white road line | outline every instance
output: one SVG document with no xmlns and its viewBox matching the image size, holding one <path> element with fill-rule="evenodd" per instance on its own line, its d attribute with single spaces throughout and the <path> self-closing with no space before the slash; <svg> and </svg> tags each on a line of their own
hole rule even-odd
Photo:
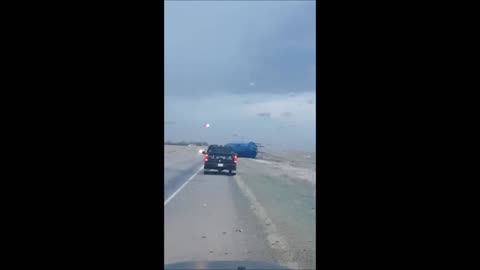
<svg viewBox="0 0 480 270">
<path fill-rule="evenodd" d="M 200 172 L 201 169 L 202 171 L 203 166 L 203 164 L 197 171 L 197 172 L 190 177 L 181 187 L 177 190 L 164 202 L 164 206 L 166 206 L 171 199 L 182 189 Z"/>
</svg>

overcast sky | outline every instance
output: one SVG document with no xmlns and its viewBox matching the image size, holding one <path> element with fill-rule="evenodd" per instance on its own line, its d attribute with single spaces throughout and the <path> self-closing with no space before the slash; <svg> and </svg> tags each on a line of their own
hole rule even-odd
<svg viewBox="0 0 480 270">
<path fill-rule="evenodd" d="M 315 2 L 311 1 L 166 1 L 165 5 L 165 139 L 174 141 L 187 140 L 201 140 L 213 144 L 221 144 L 232 142 L 253 141 L 280 147 L 314 151 L 315 141 Z M 203 128 L 204 123 L 210 123 L 210 128 Z"/>
</svg>

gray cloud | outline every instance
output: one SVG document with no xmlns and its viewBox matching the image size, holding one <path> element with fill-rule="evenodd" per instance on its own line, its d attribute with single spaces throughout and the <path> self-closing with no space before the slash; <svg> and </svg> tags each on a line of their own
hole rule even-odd
<svg viewBox="0 0 480 270">
<path fill-rule="evenodd" d="M 309 104 L 313 104 L 314 102 L 314 100 L 312 99 L 310 99 L 306 102 Z"/>
<path fill-rule="evenodd" d="M 257 116 L 262 117 L 270 117 L 270 113 L 268 112 L 261 112 L 263 113 L 258 113 Z"/>
<path fill-rule="evenodd" d="M 282 115 L 284 117 L 288 117 L 292 116 L 292 113 L 290 112 L 283 112 Z"/>
<path fill-rule="evenodd" d="M 297 92 L 312 91 L 315 87 L 315 2 L 275 1 L 170 1 L 165 3 L 165 95 L 203 95 L 213 93 L 287 93 L 293 91 Z M 254 88 L 250 85 L 254 81 Z"/>
<path fill-rule="evenodd" d="M 165 138 L 173 141 L 188 140 L 222 144 L 234 141 L 245 141 L 268 142 L 306 149 L 312 149 L 315 144 L 315 123 L 314 106 L 305 106 L 307 100 L 315 96 L 315 1 L 166 1 L 165 6 L 165 60 L 164 64 L 165 88 L 165 119 Z M 281 117 L 284 112 L 290 112 L 295 118 Z M 210 122 L 210 128 L 201 127 L 206 122 Z M 279 125 L 284 128 L 277 131 Z M 293 123 L 295 127 L 289 127 Z"/>
</svg>

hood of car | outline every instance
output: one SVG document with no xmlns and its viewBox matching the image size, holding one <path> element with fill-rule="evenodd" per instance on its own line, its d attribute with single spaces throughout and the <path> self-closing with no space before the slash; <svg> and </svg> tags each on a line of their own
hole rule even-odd
<svg viewBox="0 0 480 270">
<path fill-rule="evenodd" d="M 288 268 L 282 266 L 267 262 L 253 261 L 189 261 L 187 262 L 182 262 L 167 264 L 164 267 L 165 270 L 174 269 L 183 269 L 198 270 L 229 269 L 238 270 L 261 269 L 284 270 L 288 270 Z"/>
</svg>

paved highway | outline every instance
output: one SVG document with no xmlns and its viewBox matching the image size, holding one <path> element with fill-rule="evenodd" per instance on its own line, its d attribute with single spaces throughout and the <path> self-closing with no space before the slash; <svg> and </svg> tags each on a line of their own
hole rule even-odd
<svg viewBox="0 0 480 270">
<path fill-rule="evenodd" d="M 237 175 L 232 176 L 222 173 L 203 174 L 203 155 L 199 154 L 201 147 L 165 146 L 165 173 L 164 193 L 165 227 L 164 258 L 166 264 L 188 261 L 200 261 L 237 260 L 260 261 L 278 264 L 295 269 L 315 269 L 314 221 L 315 214 L 312 210 L 314 195 L 308 183 L 299 184 L 294 193 L 283 192 L 284 196 L 297 196 L 297 200 L 292 201 L 295 208 L 280 205 L 281 209 L 276 209 L 274 194 L 268 191 L 272 182 L 266 179 L 278 177 L 266 170 L 267 164 L 250 160 L 239 159 Z M 259 178 L 253 186 L 251 181 L 258 176 L 251 173 L 257 173 Z M 242 168 L 248 168 L 250 172 L 242 172 Z M 297 227 L 303 232 L 295 233 Z M 301 212 L 293 215 L 292 210 Z M 299 205 L 306 211 L 298 210 Z M 306 193 L 309 199 L 304 199 Z"/>
</svg>

